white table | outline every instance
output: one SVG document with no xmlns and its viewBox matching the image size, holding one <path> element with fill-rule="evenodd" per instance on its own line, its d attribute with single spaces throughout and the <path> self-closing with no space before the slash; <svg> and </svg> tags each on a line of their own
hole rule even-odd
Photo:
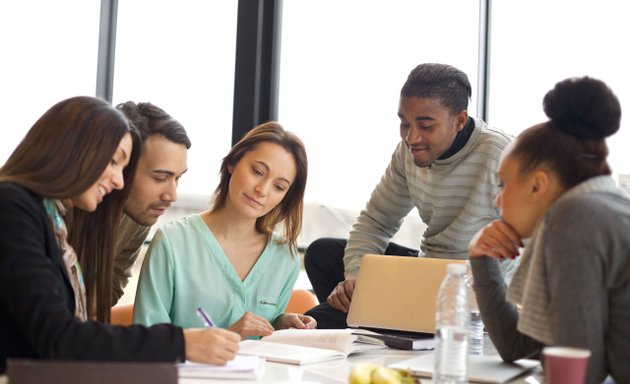
<svg viewBox="0 0 630 384">
<path fill-rule="evenodd" d="M 267 362 L 263 376 L 257 381 L 240 381 L 230 380 L 229 384 L 264 383 L 311 383 L 332 384 L 347 383 L 351 367 L 360 362 L 369 362 L 386 366 L 393 363 L 427 353 L 432 353 L 432 351 L 408 351 L 391 349 L 375 350 L 352 355 L 346 359 L 338 359 L 325 362 L 300 366 L 296 365 Z M 519 378 L 511 382 L 515 384 L 538 384 L 544 382 L 541 371 L 537 370 L 531 375 Z M 180 379 L 179 384 L 196 384 L 212 382 L 227 382 L 218 380 Z M 496 355 L 497 353 L 486 334 L 484 342 L 484 354 Z M 431 379 L 421 379 L 420 383 L 431 383 Z"/>
<path fill-rule="evenodd" d="M 304 365 L 303 366 L 266 362 L 263 376 L 258 381 L 244 380 L 232 380 L 218 379 L 214 380 L 202 379 L 180 379 L 179 384 L 224 383 L 234 384 L 269 383 L 311 383 L 332 384 L 347 383 L 351 367 L 360 362 L 370 362 L 381 365 L 387 365 L 422 354 L 433 352 L 427 351 L 407 351 L 392 349 L 384 349 L 365 352 L 353 355 L 346 359 L 338 359 L 320 363 Z M 534 384 L 545 383 L 539 370 L 528 376 L 519 378 L 511 382 L 515 384 Z M 497 354 L 486 334 L 483 354 Z M 0 384 L 9 384 L 5 376 L 0 375 Z M 431 383 L 431 379 L 422 379 L 420 383 Z"/>
</svg>

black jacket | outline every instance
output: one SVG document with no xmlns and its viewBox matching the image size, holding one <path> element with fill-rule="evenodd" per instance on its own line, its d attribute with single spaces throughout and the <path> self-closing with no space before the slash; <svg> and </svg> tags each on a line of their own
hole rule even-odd
<svg viewBox="0 0 630 384">
<path fill-rule="evenodd" d="M 165 324 L 148 327 L 137 325 L 129 327 L 116 326 L 90 321 L 84 323 L 74 317 L 74 294 L 41 197 L 19 185 L 0 182 L 0 374 L 5 371 L 7 358 L 15 357 L 72 360 L 115 361 L 172 361 L 185 360 L 184 334 L 181 328 Z"/>
</svg>

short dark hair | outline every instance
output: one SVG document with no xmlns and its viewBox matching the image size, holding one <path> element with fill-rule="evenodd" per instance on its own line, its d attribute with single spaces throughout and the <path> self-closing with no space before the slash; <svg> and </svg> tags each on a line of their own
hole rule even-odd
<svg viewBox="0 0 630 384">
<path fill-rule="evenodd" d="M 172 142 L 185 145 L 188 150 L 191 146 L 191 142 L 184 127 L 176 120 L 162 109 L 148 102 L 136 103 L 131 101 L 127 101 L 116 106 L 138 130 L 143 143 L 150 135 L 160 135 Z"/>
<path fill-rule="evenodd" d="M 449 111 L 451 115 L 467 110 L 472 91 L 470 83 L 466 74 L 460 70 L 452 66 L 446 64 L 432 63 L 425 63 L 417 66 L 411 71 L 406 81 L 401 90 L 401 97 L 415 97 L 433 99 L 439 100 Z"/>
<path fill-rule="evenodd" d="M 550 120 L 527 129 L 518 136 L 510 153 L 520 159 L 520 174 L 526 174 L 539 167 L 545 166 L 555 173 L 565 188 L 570 188 L 592 177 L 611 174 L 611 170 L 607 162 L 608 149 L 604 139 L 619 130 L 621 115 L 621 107 L 618 99 L 612 91 L 604 82 L 587 76 L 579 78 L 570 78 L 557 83 L 554 88 L 547 93 L 543 101 L 544 110 Z"/>
</svg>

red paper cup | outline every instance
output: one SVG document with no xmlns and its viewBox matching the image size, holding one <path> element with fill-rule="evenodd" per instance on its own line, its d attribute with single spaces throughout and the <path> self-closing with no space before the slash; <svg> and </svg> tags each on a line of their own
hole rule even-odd
<svg viewBox="0 0 630 384">
<path fill-rule="evenodd" d="M 545 375 L 547 380 L 547 384 L 583 384 L 586 379 L 586 373 L 589 359 L 591 352 L 587 349 L 564 347 L 544 347 L 543 352 L 545 363 Z"/>
</svg>

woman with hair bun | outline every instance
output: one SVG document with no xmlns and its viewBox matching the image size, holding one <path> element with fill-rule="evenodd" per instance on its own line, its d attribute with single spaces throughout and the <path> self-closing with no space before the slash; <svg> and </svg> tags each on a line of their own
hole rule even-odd
<svg viewBox="0 0 630 384">
<path fill-rule="evenodd" d="M 587 383 L 600 383 L 609 375 L 618 383 L 630 383 L 630 327 L 630 199 L 616 186 L 606 159 L 609 152 L 604 139 L 619 130 L 621 111 L 619 100 L 602 81 L 587 77 L 567 79 L 556 84 L 543 100 L 544 110 L 550 120 L 527 129 L 504 151 L 498 170 L 501 188 L 496 202 L 500 210 L 501 220 L 494 221 L 478 232 L 470 242 L 469 251 L 475 283 L 474 287 L 484 323 L 494 344 L 504 361 L 511 361 L 530 356 L 538 356 L 545 345 L 557 345 L 585 348 L 591 351 L 587 374 Z M 497 260 L 519 257 L 523 239 L 529 239 L 523 251 L 520 264 L 509 286 L 503 282 Z"/>
</svg>

